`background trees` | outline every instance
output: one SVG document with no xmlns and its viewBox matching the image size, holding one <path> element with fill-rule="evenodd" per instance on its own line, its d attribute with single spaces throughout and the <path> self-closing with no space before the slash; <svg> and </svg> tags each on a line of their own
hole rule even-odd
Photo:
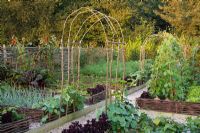
<svg viewBox="0 0 200 133">
<path fill-rule="evenodd" d="M 200 33 L 200 7 L 199 9 L 200 3 L 198 0 L 176 0 L 172 1 L 164 0 L 107 0 L 41 0 L 33 0 L 29 1 L 23 0 L 19 1 L 15 0 L 2 0 L 0 3 L 0 43 L 8 44 L 14 34 L 20 40 L 25 37 L 26 42 L 37 42 L 41 38 L 47 38 L 52 35 L 56 35 L 58 39 L 60 38 L 63 24 L 64 20 L 72 11 L 81 7 L 86 6 L 91 7 L 108 15 L 115 17 L 120 23 L 125 34 L 126 40 L 133 40 L 139 36 L 145 36 L 139 34 L 145 34 L 151 32 L 150 34 L 165 30 L 174 29 L 175 33 L 179 34 L 179 35 L 183 34 L 186 36 L 190 36 L 193 38 L 199 37 Z M 92 33 L 87 35 L 84 40 L 86 44 L 91 43 L 90 45 L 103 45 L 103 37 L 102 30 L 98 24 L 89 32 Z M 74 27 L 73 31 L 75 32 L 82 21 L 83 17 L 77 20 L 77 24 L 72 27 Z M 91 19 L 88 25 L 94 22 L 96 20 Z M 144 22 L 148 26 L 147 29 L 144 25 Z M 87 26 L 82 28 L 88 28 Z"/>
</svg>

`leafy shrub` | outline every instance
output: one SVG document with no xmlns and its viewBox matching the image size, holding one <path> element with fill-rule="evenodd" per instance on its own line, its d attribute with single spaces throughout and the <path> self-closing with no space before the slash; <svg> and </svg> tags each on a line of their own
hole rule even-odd
<svg viewBox="0 0 200 133">
<path fill-rule="evenodd" d="M 33 104 L 43 101 L 48 97 L 51 95 L 41 93 L 41 91 L 32 88 L 30 89 L 23 89 L 11 87 L 11 86 L 5 83 L 6 84 L 1 83 L 3 84 L 0 84 L 0 105 L 11 106 L 26 107 L 30 108 L 34 105 Z"/>
<path fill-rule="evenodd" d="M 187 87 L 190 86 L 191 73 L 187 60 L 184 59 L 182 50 L 176 39 L 171 35 L 166 33 L 166 37 L 161 45 L 158 50 L 158 55 L 155 60 L 155 62 L 152 69 L 152 73 L 150 83 L 150 87 L 149 91 L 153 97 L 157 96 L 162 99 L 167 98 L 174 100 L 184 100 L 186 97 Z"/>
<path fill-rule="evenodd" d="M 61 132 L 64 133 L 103 133 L 107 131 L 109 128 L 110 130 L 110 123 L 109 123 L 107 115 L 103 113 L 102 116 L 101 114 L 98 120 L 94 119 L 90 120 L 92 121 L 88 120 L 87 119 L 87 123 L 83 125 L 81 124 L 78 123 L 80 122 L 72 122 L 72 123 L 69 127 L 69 129 L 65 129 Z"/>
<path fill-rule="evenodd" d="M 190 102 L 200 102 L 200 86 L 191 86 L 189 89 L 189 91 L 187 97 L 187 101 Z"/>
<path fill-rule="evenodd" d="M 110 122 L 112 127 L 111 127 L 113 132 L 119 132 L 124 133 L 122 132 L 127 132 L 131 129 L 136 129 L 138 120 L 139 119 L 139 115 L 137 109 L 135 109 L 133 105 L 126 101 L 127 102 L 122 102 L 118 100 L 116 100 L 116 101 L 108 106 L 108 113 L 107 111 L 108 117 Z"/>
<path fill-rule="evenodd" d="M 25 116 L 21 114 L 20 114 L 17 112 L 15 107 L 3 107 L 5 108 L 1 108 L 0 111 L 0 124 L 3 124 L 12 122 L 23 119 Z"/>
</svg>

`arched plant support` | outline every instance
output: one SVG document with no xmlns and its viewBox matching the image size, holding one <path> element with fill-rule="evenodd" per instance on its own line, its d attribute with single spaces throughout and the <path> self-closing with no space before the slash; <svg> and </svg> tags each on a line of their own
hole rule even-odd
<svg viewBox="0 0 200 133">
<path fill-rule="evenodd" d="M 68 16 L 65 20 L 63 27 L 63 30 L 61 40 L 61 73 L 62 71 L 61 78 L 61 90 L 63 93 L 64 83 L 65 79 L 64 78 L 64 44 L 67 44 L 68 52 L 68 66 L 67 81 L 68 85 L 71 84 L 75 84 L 74 77 L 75 77 L 74 72 L 75 67 L 74 69 L 73 63 L 74 59 L 73 54 L 75 52 L 74 49 L 76 46 L 78 49 L 78 54 L 77 59 L 78 57 L 77 70 L 77 86 L 79 86 L 80 76 L 80 65 L 81 47 L 82 43 L 83 45 L 83 40 L 88 33 L 96 24 L 100 24 L 105 39 L 103 40 L 105 44 L 106 56 L 107 66 L 106 71 L 106 110 L 107 108 L 108 100 L 107 100 L 109 96 L 111 99 L 111 91 L 109 88 L 109 79 L 112 80 L 112 67 L 113 59 L 114 45 L 117 44 L 118 46 L 118 54 L 121 48 L 122 48 L 123 69 L 123 79 L 125 75 L 125 62 L 124 47 L 120 45 L 125 44 L 124 40 L 124 36 L 122 32 L 122 30 L 118 21 L 114 18 L 106 15 L 96 10 L 86 7 L 81 7 L 80 9 L 76 10 L 70 14 Z M 83 14 L 88 14 L 89 16 L 85 18 L 75 35 L 72 35 L 73 24 L 74 24 L 78 17 Z M 91 18 L 95 18 L 97 20 L 92 24 L 81 34 L 80 32 L 87 23 Z M 111 32 L 113 37 L 109 37 L 106 28 L 107 25 L 109 28 L 109 32 Z M 66 30 L 67 28 L 68 30 L 68 36 L 66 40 L 64 38 Z M 116 71 L 116 80 L 118 77 L 118 67 L 117 65 Z M 120 57 L 119 59 L 120 54 L 119 53 L 118 55 L 117 59 L 117 63 L 118 65 Z M 61 97 L 60 106 L 61 107 L 62 105 L 62 99 Z M 67 27 L 67 23 L 69 23 L 69 27 Z M 106 23 L 101 22 L 103 21 L 104 19 Z M 71 76 L 72 77 L 72 81 L 74 82 L 71 82 Z M 118 34 L 118 30 L 119 32 L 121 34 Z M 108 49 L 111 48 L 111 50 Z"/>
</svg>

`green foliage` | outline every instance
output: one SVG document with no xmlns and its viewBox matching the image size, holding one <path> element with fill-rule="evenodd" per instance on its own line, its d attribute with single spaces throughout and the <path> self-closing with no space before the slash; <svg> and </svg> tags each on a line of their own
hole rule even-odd
<svg viewBox="0 0 200 133">
<path fill-rule="evenodd" d="M 1 83 L 3 84 L 0 84 L 0 105 L 11 106 L 26 107 L 31 108 L 33 105 L 34 104 L 44 101 L 48 97 L 51 95 L 45 94 L 47 96 L 45 96 L 38 90 L 32 88 L 28 89 L 20 88 L 11 87 L 11 86 L 5 83 Z"/>
<path fill-rule="evenodd" d="M 199 26 L 200 28 L 200 18 L 199 20 L 200 14 L 200 10 L 199 6 L 200 2 L 199 0 L 194 0 L 190 1 L 186 0 L 180 0 L 182 1 L 177 0 L 173 1 L 167 0 L 163 6 L 160 6 L 158 11 L 157 12 L 158 15 L 163 19 L 169 23 L 175 28 L 178 33 L 182 33 L 190 36 L 191 37 L 199 37 L 200 33 Z M 174 10 L 174 7 L 176 7 L 176 10 Z"/>
<path fill-rule="evenodd" d="M 187 117 L 187 121 L 186 125 L 185 130 L 187 130 L 191 131 L 191 133 L 199 132 L 200 130 L 200 117 L 194 118 L 192 119 L 190 116 L 188 119 Z"/>
<path fill-rule="evenodd" d="M 200 86 L 191 86 L 189 89 L 187 96 L 187 101 L 190 102 L 200 102 Z"/>
<path fill-rule="evenodd" d="M 193 119 L 189 117 L 186 121 L 186 124 L 180 123 L 178 123 L 173 120 L 169 118 L 163 117 L 157 117 L 153 119 L 150 118 L 147 114 L 143 113 L 140 114 L 138 110 L 131 104 L 125 100 L 126 101 L 115 100 L 114 103 L 113 103 L 108 106 L 108 110 L 107 114 L 109 119 L 109 121 L 111 124 L 111 132 L 115 132 L 115 133 L 119 132 L 121 133 L 128 132 L 126 133 L 132 132 L 151 133 L 176 133 L 189 132 L 194 133 L 199 132 L 200 128 L 199 129 L 200 123 L 200 119 L 199 117 L 193 118 Z"/>
<path fill-rule="evenodd" d="M 138 132 L 146 133 L 150 133 L 153 132 L 154 126 L 153 120 L 146 115 L 148 114 L 142 113 L 141 112 L 139 119 L 139 120 L 137 124 L 137 128 Z"/>
<path fill-rule="evenodd" d="M 154 119 L 153 122 L 154 123 L 156 128 L 155 127 L 155 132 L 168 133 L 176 133 L 182 131 L 183 131 L 184 127 L 184 125 L 182 124 L 178 124 L 178 123 L 173 121 L 173 120 L 163 117 L 158 117 Z"/>
<path fill-rule="evenodd" d="M 200 85 L 200 73 L 199 75 L 200 71 L 200 47 L 198 46 L 194 46 L 191 53 L 192 53 L 191 59 L 192 73 L 193 77 L 191 78 L 193 78 L 193 82 L 195 82 L 192 84 Z"/>
<path fill-rule="evenodd" d="M 157 96 L 163 99 L 164 98 L 168 98 L 174 100 L 184 100 L 186 96 L 187 88 L 188 87 L 190 86 L 191 72 L 189 65 L 186 59 L 184 59 L 181 48 L 177 41 L 173 36 L 169 34 L 165 34 L 165 38 L 162 44 L 158 50 L 158 55 L 155 60 L 155 62 L 153 66 L 151 78 L 150 83 L 150 87 L 149 91 L 153 97 Z"/>
<path fill-rule="evenodd" d="M 65 111 L 63 107 L 62 106 L 60 110 L 60 96 L 54 96 L 56 97 L 52 97 L 48 99 L 43 102 L 41 102 L 38 104 L 33 105 L 33 108 L 40 108 L 45 111 L 45 117 L 44 115 L 41 121 L 42 122 L 44 122 L 42 123 L 46 122 L 49 117 L 49 114 L 54 115 L 60 115 L 60 113 L 64 113 Z M 67 95 L 65 98 L 66 101 L 67 97 Z"/>
<path fill-rule="evenodd" d="M 67 86 L 67 88 L 65 88 L 63 93 L 64 97 L 62 95 L 62 97 L 64 100 L 65 101 L 64 104 L 67 102 L 68 102 L 68 105 L 73 105 L 76 109 L 81 110 L 84 106 L 84 102 L 85 98 L 81 95 L 81 92 L 76 89 L 75 86 Z M 70 97 L 68 101 L 66 98 L 69 98 L 65 96 L 69 95 L 69 96 Z"/>
<path fill-rule="evenodd" d="M 116 100 L 115 102 L 109 105 L 107 114 L 112 127 L 112 131 L 116 133 L 119 132 L 123 133 L 125 132 L 129 132 L 131 128 L 132 129 L 135 129 L 137 126 L 137 124 L 139 116 L 138 112 L 134 107 L 133 105 L 126 101 L 127 102 L 123 102 Z"/>
<path fill-rule="evenodd" d="M 106 67 L 107 69 L 106 65 L 107 65 L 106 61 L 102 61 L 95 64 L 89 65 L 87 65 L 81 69 L 81 74 L 86 75 L 102 76 L 106 76 L 106 69 L 107 71 Z M 137 61 L 128 61 L 130 62 L 126 62 L 126 74 L 129 75 L 127 74 L 132 73 L 138 71 L 139 67 L 138 69 L 139 65 Z M 117 63 L 117 61 L 113 61 L 112 70 L 112 76 L 114 77 L 116 73 L 115 74 Z M 122 77 L 123 73 L 123 65 L 120 61 L 119 66 L 118 75 Z"/>
<path fill-rule="evenodd" d="M 33 108 L 40 108 L 45 111 L 45 114 L 41 121 L 43 122 L 43 123 L 47 121 L 49 117 L 49 115 L 61 115 L 61 113 L 64 113 L 69 110 L 66 110 L 66 107 L 73 107 L 74 110 L 73 111 L 82 109 L 84 106 L 84 97 L 72 86 L 67 86 L 67 89 L 66 87 L 61 95 L 57 95 L 53 97 L 51 97 L 42 102 L 37 103 L 33 105 Z"/>
<path fill-rule="evenodd" d="M 159 9 L 159 6 L 163 6 L 164 4 L 163 0 L 128 0 L 130 4 L 131 9 L 135 11 L 134 12 L 135 14 L 133 16 L 136 24 L 140 23 L 142 17 L 145 21 L 152 22 L 154 22 L 155 28 L 156 31 L 163 30 L 165 30 L 169 25 L 168 23 L 155 13 L 155 11 Z M 137 33 L 136 31 L 135 33 Z"/>
<path fill-rule="evenodd" d="M 133 82 L 127 84 L 130 86 L 133 86 L 142 84 L 146 82 L 150 79 L 152 66 L 153 66 L 153 60 L 148 59 L 150 60 L 145 60 L 144 69 L 145 70 L 141 70 L 134 72 L 136 73 L 131 73 L 128 75 L 128 79 L 126 79 Z"/>
</svg>

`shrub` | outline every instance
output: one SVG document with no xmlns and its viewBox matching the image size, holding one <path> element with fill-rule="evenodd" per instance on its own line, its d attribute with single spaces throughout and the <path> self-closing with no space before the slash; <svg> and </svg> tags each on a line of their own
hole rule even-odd
<svg viewBox="0 0 200 133">
<path fill-rule="evenodd" d="M 189 89 L 189 91 L 187 97 L 187 101 L 190 102 L 200 102 L 200 86 L 191 86 Z"/>
<path fill-rule="evenodd" d="M 181 47 L 180 46 L 176 39 L 171 35 L 166 33 L 166 37 L 158 50 L 158 55 L 155 60 L 155 62 L 152 69 L 152 73 L 150 82 L 150 87 L 149 91 L 153 97 L 157 96 L 162 99 L 167 98 L 174 100 L 184 100 L 186 97 L 186 92 L 187 92 L 186 88 L 190 85 L 191 71 L 189 67 L 188 63 L 186 59 L 184 59 Z"/>
</svg>

